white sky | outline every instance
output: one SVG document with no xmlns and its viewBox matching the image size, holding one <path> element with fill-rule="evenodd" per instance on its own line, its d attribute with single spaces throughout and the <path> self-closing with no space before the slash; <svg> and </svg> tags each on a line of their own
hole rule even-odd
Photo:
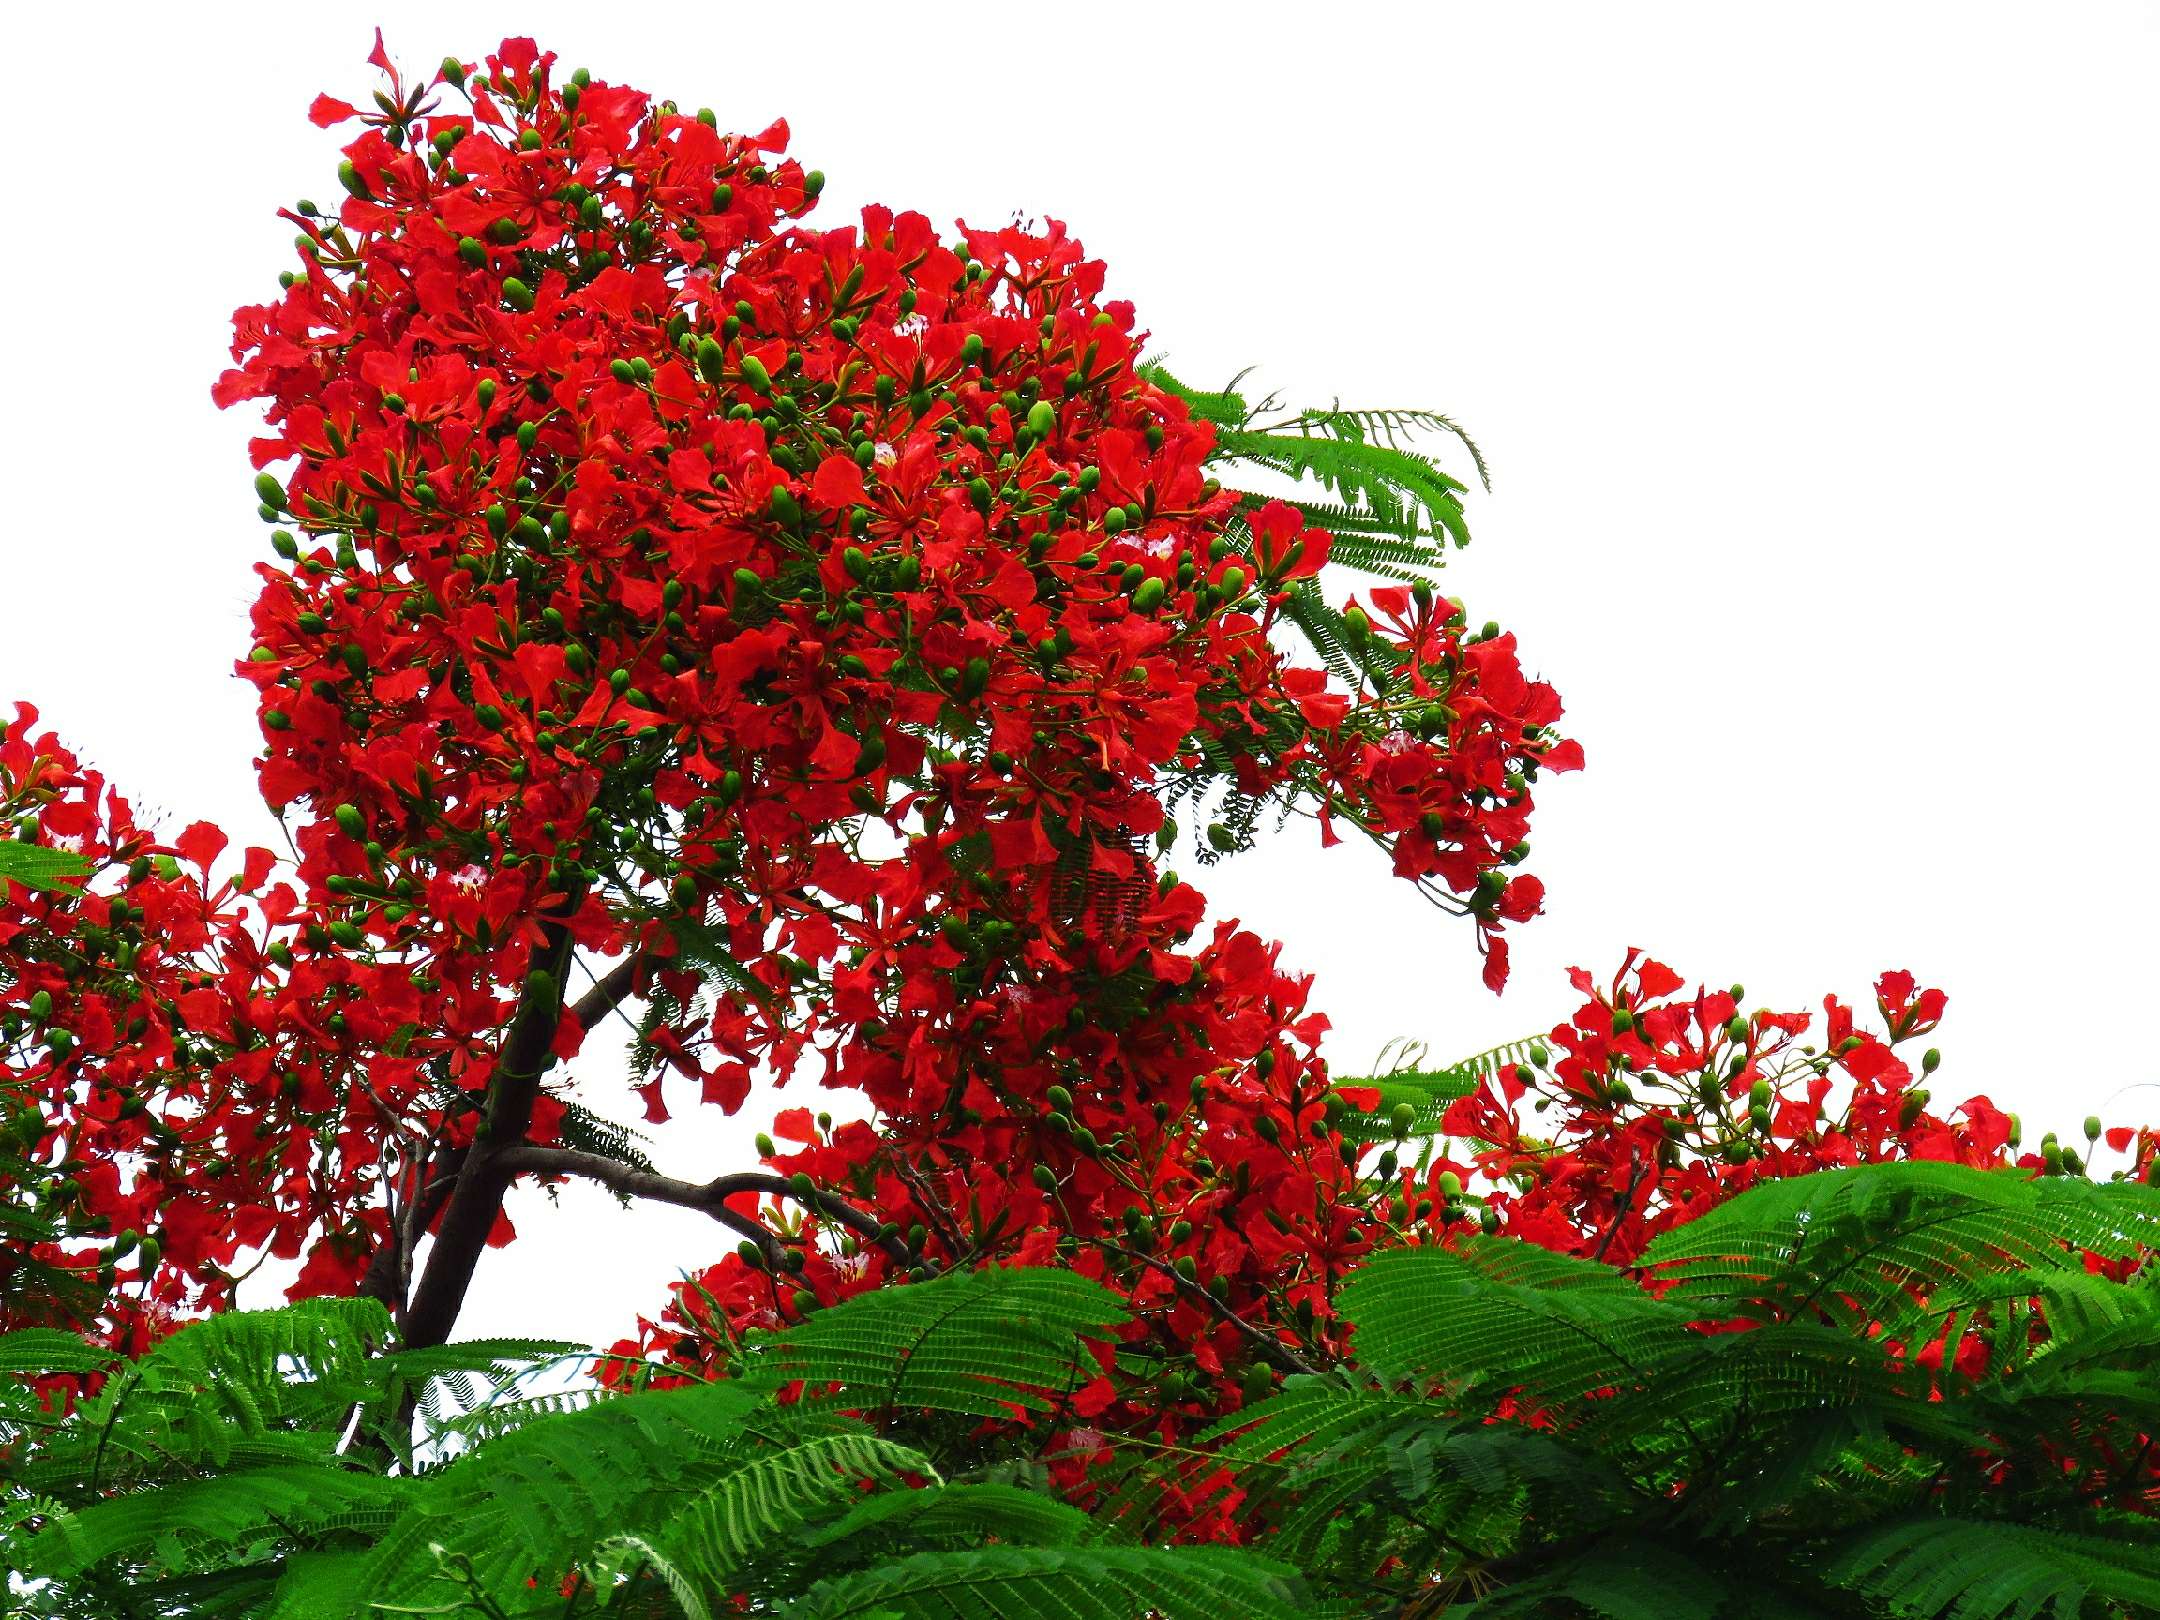
<svg viewBox="0 0 2160 1620">
<path fill-rule="evenodd" d="M 830 174 L 821 223 L 872 199 L 992 224 L 1019 210 L 1070 221 L 1187 380 L 1214 385 L 1247 364 L 1291 402 L 1436 406 L 1468 425 L 1495 468 L 1449 589 L 1521 634 L 1527 664 L 1559 685 L 1591 766 L 1545 791 L 1530 866 L 1549 883 L 1548 915 L 1516 933 L 1515 984 L 1498 1000 L 1481 991 L 1469 933 L 1426 909 L 1363 847 L 1320 852 L 1300 830 L 1212 874 L 1209 892 L 1316 974 L 1337 1067 L 1357 1070 L 1398 1034 L 1452 1055 L 1546 1026 L 1572 1010 L 1566 966 L 1608 972 L 1628 945 L 1779 1007 L 1866 994 L 1877 970 L 1904 965 L 1952 994 L 1939 1095 L 1979 1092 L 2067 1131 L 2090 1109 L 2160 1118 L 2160 1067 L 2149 1051 L 2160 871 L 2151 815 L 2160 361 L 2160 13 L 2152 4 L 1479 4 L 1179 7 L 1157 2 L 947 11 L 797 4 L 36 7 L 10 26 L 18 165 L 1 260 L 7 510 L 0 548 L 0 702 L 23 695 L 143 801 L 268 841 L 248 766 L 255 739 L 247 690 L 231 676 L 265 533 L 253 516 L 242 419 L 209 406 L 233 306 L 262 298 L 292 257 L 277 205 L 335 194 L 334 145 L 303 116 L 318 89 L 360 100 L 372 23 L 410 69 L 526 31 L 566 59 L 753 129 L 785 113 L 800 157 Z M 612 1338 L 678 1268 L 719 1254 L 723 1235 L 695 1217 L 580 1198 L 563 1214 L 523 1201 L 527 1242 L 488 1259 L 462 1330 Z M 658 1145 L 662 1168 L 696 1177 L 743 1165 L 745 1122 L 701 1121 Z"/>
</svg>

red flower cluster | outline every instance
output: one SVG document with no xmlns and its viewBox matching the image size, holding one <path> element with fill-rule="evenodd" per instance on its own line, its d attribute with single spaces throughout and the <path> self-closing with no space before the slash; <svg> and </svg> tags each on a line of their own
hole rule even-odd
<svg viewBox="0 0 2160 1620">
<path fill-rule="evenodd" d="M 1579 969 L 1572 980 L 1587 999 L 1572 1019 L 1447 1108 L 1443 1129 L 1463 1143 L 1460 1156 L 1437 1159 L 1423 1184 L 1445 1210 L 1557 1250 L 1629 1264 L 1657 1234 L 1761 1180 L 1862 1163 L 1932 1159 L 1986 1168 L 2013 1164 L 2050 1174 L 2087 1172 L 2084 1156 L 2047 1135 L 2038 1151 L 2019 1154 L 2021 1126 L 1982 1095 L 1939 1112 L 1928 1085 L 1941 1057 L 1930 1047 L 1915 1069 L 1897 1050 L 1937 1029 L 1947 998 L 1901 970 L 1884 973 L 1875 986 L 1880 1034 L 1859 1028 L 1852 1008 L 1826 997 L 1820 1028 L 1808 1013 L 1741 1012 L 1742 986 L 1679 995 L 1685 982 L 1665 965 L 1632 952 L 1603 987 Z M 2114 1174 L 2148 1174 L 2156 1146 L 2152 1132 L 2102 1128 L 2087 1121 L 2088 1144 L 2124 1155 Z"/>
<path fill-rule="evenodd" d="M 263 1251 L 291 1259 L 322 1226 L 370 1219 L 342 1201 L 339 1179 L 322 1171 L 341 1143 L 313 1140 L 304 1125 L 328 1110 L 311 978 L 275 940 L 298 913 L 293 889 L 271 882 L 273 856 L 250 848 L 238 873 L 212 880 L 212 868 L 228 842 L 213 826 L 194 824 L 166 843 L 138 825 L 127 802 L 50 735 L 36 732 L 37 712 L 24 705 L 0 738 L 0 819 L 17 842 L 73 854 L 83 873 L 45 886 L 0 882 L 0 1191 L 30 1227 L 0 1255 L 0 1328 L 61 1313 L 102 1318 L 112 1342 L 137 1351 L 178 1312 L 230 1303 L 236 1261 Z M 330 1285 L 311 1271 L 302 1286 Z M 36 1268 L 34 1287 L 15 1273 Z"/>
</svg>

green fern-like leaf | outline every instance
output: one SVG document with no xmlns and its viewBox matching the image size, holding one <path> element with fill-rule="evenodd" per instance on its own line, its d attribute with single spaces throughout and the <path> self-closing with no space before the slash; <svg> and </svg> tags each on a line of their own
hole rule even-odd
<svg viewBox="0 0 2160 1620">
<path fill-rule="evenodd" d="M 791 1620 L 868 1620 L 881 1615 L 906 1620 L 1219 1620 L 1292 1620 L 1303 1615 L 1281 1569 L 1226 1549 L 1095 1547 L 1077 1548 L 998 1547 L 922 1553 L 867 1571 L 819 1584 L 782 1612 Z"/>
<path fill-rule="evenodd" d="M 855 1308 L 822 1312 L 761 1348 L 749 1369 L 758 1379 L 839 1385 L 852 1396 L 885 1410 L 921 1408 L 992 1418 L 1020 1409 L 1043 1410 L 1058 1395 L 1075 1387 L 1087 1340 L 1103 1337 L 1127 1315 L 1118 1297 L 1100 1285 L 1073 1274 L 1045 1270 L 993 1269 L 944 1276 L 877 1295 L 875 1311 Z"/>
<path fill-rule="evenodd" d="M 65 894 L 75 892 L 92 870 L 91 864 L 80 856 L 67 851 L 11 840 L 0 840 L 0 885 L 10 882 L 18 883 L 29 889 Z"/>
</svg>

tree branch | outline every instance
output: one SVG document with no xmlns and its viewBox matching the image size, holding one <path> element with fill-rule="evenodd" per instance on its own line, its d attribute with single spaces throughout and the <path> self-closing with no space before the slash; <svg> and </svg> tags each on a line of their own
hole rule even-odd
<svg viewBox="0 0 2160 1620">
<path fill-rule="evenodd" d="M 701 1211 L 772 1252 L 778 1242 L 761 1222 L 730 1209 L 725 1200 L 739 1193 L 754 1192 L 798 1201 L 878 1247 L 897 1265 L 910 1268 L 929 1264 L 872 1214 L 820 1188 L 806 1192 L 790 1178 L 767 1172 L 737 1172 L 699 1184 L 651 1172 L 589 1153 L 525 1143 L 502 1152 L 497 1162 L 515 1174 L 577 1176 L 592 1180 L 624 1196 L 647 1199 Z"/>
<path fill-rule="evenodd" d="M 634 953 L 597 980 L 574 1005 L 572 1010 L 582 1028 L 591 1029 L 630 996 L 642 958 Z"/>
<path fill-rule="evenodd" d="M 427 1348 L 446 1343 L 463 1305 L 476 1264 L 500 1215 L 503 1199 L 515 1177 L 499 1163 L 503 1152 L 526 1138 L 543 1074 L 553 1061 L 552 1044 L 564 1004 L 562 987 L 574 946 L 567 922 L 546 922 L 519 1004 L 499 1052 L 481 1121 L 442 1216 L 427 1260 L 399 1326 L 408 1347 Z M 574 912 L 579 897 L 572 895 L 565 909 Z"/>
</svg>

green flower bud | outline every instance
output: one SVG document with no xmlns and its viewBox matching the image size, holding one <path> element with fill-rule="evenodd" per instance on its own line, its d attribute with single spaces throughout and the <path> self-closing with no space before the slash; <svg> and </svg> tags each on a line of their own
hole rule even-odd
<svg viewBox="0 0 2160 1620">
<path fill-rule="evenodd" d="M 473 268 L 484 268 L 488 259 L 487 247 L 479 239 L 469 236 L 463 236 L 458 241 L 456 251 L 461 261 Z"/>
<path fill-rule="evenodd" d="M 522 279 L 514 276 L 504 278 L 502 289 L 504 301 L 513 309 L 522 313 L 530 312 L 535 306 L 535 294 Z"/>
</svg>

